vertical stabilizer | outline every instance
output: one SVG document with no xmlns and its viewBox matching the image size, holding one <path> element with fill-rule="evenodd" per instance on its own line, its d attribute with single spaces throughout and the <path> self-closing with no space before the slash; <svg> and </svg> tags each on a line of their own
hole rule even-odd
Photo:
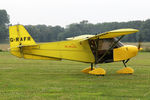
<svg viewBox="0 0 150 100">
<path fill-rule="evenodd" d="M 36 45 L 35 41 L 33 39 L 24 27 L 25 26 L 20 25 L 16 25 L 14 26 L 10 26 L 9 29 L 9 33 L 10 45 L 11 49 L 13 47 L 23 46 L 28 45 Z"/>
<path fill-rule="evenodd" d="M 22 46 L 27 46 L 36 45 L 35 41 L 33 39 L 24 27 L 23 25 L 13 25 L 15 26 L 10 26 L 9 29 L 9 34 L 10 48 L 10 52 L 14 55 L 20 57 L 22 57 Z"/>
</svg>

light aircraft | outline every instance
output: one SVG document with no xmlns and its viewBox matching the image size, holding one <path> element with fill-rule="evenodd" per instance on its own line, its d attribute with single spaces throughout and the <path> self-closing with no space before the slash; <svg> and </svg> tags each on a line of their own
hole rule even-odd
<svg viewBox="0 0 150 100">
<path fill-rule="evenodd" d="M 91 64 L 90 65 L 90 67 L 83 69 L 82 72 L 95 75 L 105 75 L 106 71 L 102 68 L 95 68 L 94 66 L 97 64 L 115 62 L 122 61 L 124 66 L 126 67 L 116 72 L 122 74 L 131 74 L 135 71 L 131 68 L 126 66 L 126 63 L 133 57 L 137 55 L 138 51 L 140 51 L 142 48 L 130 45 L 125 45 L 119 41 L 125 36 L 125 35 L 135 33 L 139 31 L 136 29 L 119 29 L 106 32 L 96 35 L 83 35 L 69 38 L 65 41 L 52 42 L 46 43 L 41 43 L 37 44 L 29 34 L 23 25 L 15 25 L 13 26 L 9 26 L 9 32 L 10 50 L 11 54 L 16 56 L 20 58 L 31 59 L 55 60 L 60 60 L 65 59 L 69 60 L 82 62 Z"/>
</svg>

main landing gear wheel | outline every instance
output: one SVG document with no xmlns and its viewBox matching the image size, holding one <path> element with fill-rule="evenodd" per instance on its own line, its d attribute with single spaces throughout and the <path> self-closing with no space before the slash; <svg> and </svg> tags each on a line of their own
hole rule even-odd
<svg viewBox="0 0 150 100">
<path fill-rule="evenodd" d="M 106 72 L 103 68 L 97 68 L 93 67 L 93 63 L 92 62 L 91 67 L 83 69 L 82 72 L 85 73 L 94 75 L 103 76 L 107 73 Z"/>
</svg>

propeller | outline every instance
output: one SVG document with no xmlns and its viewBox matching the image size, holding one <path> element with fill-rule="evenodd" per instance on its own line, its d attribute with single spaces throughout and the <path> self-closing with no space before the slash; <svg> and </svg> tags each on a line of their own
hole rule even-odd
<svg viewBox="0 0 150 100">
<path fill-rule="evenodd" d="M 144 50 L 143 49 L 142 47 L 141 49 L 142 38 L 140 34 L 139 36 L 138 47 L 138 51 Z"/>
<path fill-rule="evenodd" d="M 141 42 L 138 42 L 138 51 L 140 51 L 144 49 L 142 48 L 141 47 Z"/>
<path fill-rule="evenodd" d="M 143 50 L 143 48 L 141 48 L 142 38 L 141 34 L 137 35 L 139 36 L 137 50 L 138 48 L 138 52 L 139 51 Z M 126 65 L 130 59 L 126 59 L 128 60 L 124 60 L 122 61 L 125 67 L 126 67 Z"/>
</svg>

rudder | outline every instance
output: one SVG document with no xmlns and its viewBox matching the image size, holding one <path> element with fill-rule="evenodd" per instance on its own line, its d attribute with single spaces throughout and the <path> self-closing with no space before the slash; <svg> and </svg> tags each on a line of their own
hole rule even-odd
<svg viewBox="0 0 150 100">
<path fill-rule="evenodd" d="M 33 39 L 24 27 L 23 25 L 13 25 L 15 26 L 10 26 L 9 29 L 9 36 L 10 46 L 10 50 L 11 54 L 16 55 L 14 56 L 22 57 L 22 46 L 27 46 L 36 45 L 35 41 Z"/>
</svg>

